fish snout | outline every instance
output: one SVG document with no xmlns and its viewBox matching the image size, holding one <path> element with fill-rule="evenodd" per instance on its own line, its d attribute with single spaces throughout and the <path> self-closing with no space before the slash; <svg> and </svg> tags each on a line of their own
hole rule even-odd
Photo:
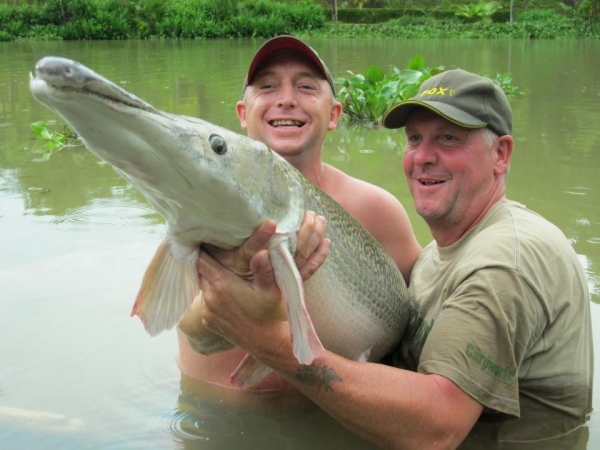
<svg viewBox="0 0 600 450">
<path fill-rule="evenodd" d="M 83 73 L 84 66 L 72 60 L 59 57 L 49 56 L 41 59 L 36 63 L 35 70 L 36 77 L 55 87 L 63 87 L 67 86 L 79 88 L 83 86 L 86 78 Z"/>
</svg>

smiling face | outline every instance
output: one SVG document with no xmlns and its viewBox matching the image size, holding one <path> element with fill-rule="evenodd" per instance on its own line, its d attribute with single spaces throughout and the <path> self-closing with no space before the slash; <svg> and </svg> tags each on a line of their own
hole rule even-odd
<svg viewBox="0 0 600 450">
<path fill-rule="evenodd" d="M 468 129 L 454 125 L 431 111 L 421 108 L 411 114 L 406 126 L 407 145 L 404 156 L 403 165 L 409 188 L 413 196 L 416 209 L 428 224 L 439 245 L 446 246 L 456 241 L 479 221 L 494 203 L 504 197 L 506 174 L 512 152 L 513 142 L 510 136 L 502 136 L 490 142 L 486 138 L 483 129 Z"/>
<path fill-rule="evenodd" d="M 272 149 L 288 159 L 297 157 L 305 158 L 315 155 L 320 158 L 321 149 L 325 134 L 329 130 L 334 130 L 341 115 L 341 104 L 334 100 L 330 86 L 318 69 L 305 57 L 292 53 L 281 53 L 269 59 L 259 70 L 251 83 L 246 89 L 243 101 L 237 103 L 237 112 L 242 128 L 246 129 L 249 136 L 266 144 Z"/>
</svg>

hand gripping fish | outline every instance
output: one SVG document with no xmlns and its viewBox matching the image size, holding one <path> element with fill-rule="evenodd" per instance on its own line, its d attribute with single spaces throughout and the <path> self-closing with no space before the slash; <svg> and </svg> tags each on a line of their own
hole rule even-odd
<svg viewBox="0 0 600 450">
<path fill-rule="evenodd" d="M 279 227 L 267 248 L 287 309 L 294 354 L 301 364 L 308 364 L 326 348 L 352 360 L 378 361 L 400 341 L 407 324 L 410 304 L 405 283 L 395 263 L 374 238 L 336 202 L 304 178 L 301 173 L 264 144 L 202 120 L 163 112 L 77 62 L 57 57 L 45 57 L 38 62 L 30 79 L 30 90 L 35 98 L 63 118 L 82 139 L 87 148 L 134 185 L 166 220 L 167 233 L 145 273 L 132 313 L 139 316 L 151 336 L 176 325 L 199 292 L 197 261 L 200 244 L 205 243 L 224 249 L 238 248 L 266 218 L 274 219 Z M 323 266 L 303 285 L 293 258 L 297 232 L 306 209 L 327 217 L 327 236 L 333 241 L 330 254 Z M 231 348 L 233 344 L 204 328 L 197 336 L 190 337 L 190 342 L 198 352 L 208 354 Z M 271 371 L 247 356 L 232 376 L 232 383 L 242 386 L 253 383 Z"/>
</svg>

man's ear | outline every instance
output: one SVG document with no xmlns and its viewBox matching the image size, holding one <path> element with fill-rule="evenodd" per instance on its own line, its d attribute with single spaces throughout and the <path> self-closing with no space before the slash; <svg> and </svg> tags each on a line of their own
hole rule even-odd
<svg viewBox="0 0 600 450">
<path fill-rule="evenodd" d="M 342 113 L 342 106 L 340 102 L 336 101 L 335 100 L 332 104 L 330 112 L 330 121 L 327 129 L 331 131 L 335 129 L 341 117 Z"/>
<path fill-rule="evenodd" d="M 495 155 L 494 173 L 498 175 L 508 172 L 509 167 L 514 145 L 514 141 L 510 135 L 505 135 L 500 137 L 496 140 L 494 149 Z"/>
<path fill-rule="evenodd" d="M 247 129 L 246 116 L 246 106 L 244 102 L 239 100 L 236 104 L 236 113 L 240 122 L 241 128 L 245 130 Z"/>
</svg>

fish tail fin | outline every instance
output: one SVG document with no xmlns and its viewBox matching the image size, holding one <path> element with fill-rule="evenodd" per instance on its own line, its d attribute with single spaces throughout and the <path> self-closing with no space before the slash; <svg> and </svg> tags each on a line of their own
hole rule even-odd
<svg viewBox="0 0 600 450">
<path fill-rule="evenodd" d="M 233 385 L 241 388 L 249 386 L 259 381 L 273 371 L 271 368 L 259 362 L 248 353 L 242 360 L 238 366 L 232 374 L 230 379 L 232 384 Z"/>
<path fill-rule="evenodd" d="M 281 290 L 286 304 L 294 355 L 300 364 L 309 364 L 325 350 L 315 330 L 304 301 L 303 283 L 293 258 L 284 239 L 269 249 L 269 253 L 277 283 Z"/>
<path fill-rule="evenodd" d="M 199 247 L 182 246 L 168 237 L 162 241 L 144 275 L 141 286 L 131 312 L 131 316 L 138 315 L 142 321 L 147 332 L 152 336 L 171 328 L 178 323 L 193 300 L 199 292 L 199 281 L 197 271 L 197 262 Z"/>
</svg>

